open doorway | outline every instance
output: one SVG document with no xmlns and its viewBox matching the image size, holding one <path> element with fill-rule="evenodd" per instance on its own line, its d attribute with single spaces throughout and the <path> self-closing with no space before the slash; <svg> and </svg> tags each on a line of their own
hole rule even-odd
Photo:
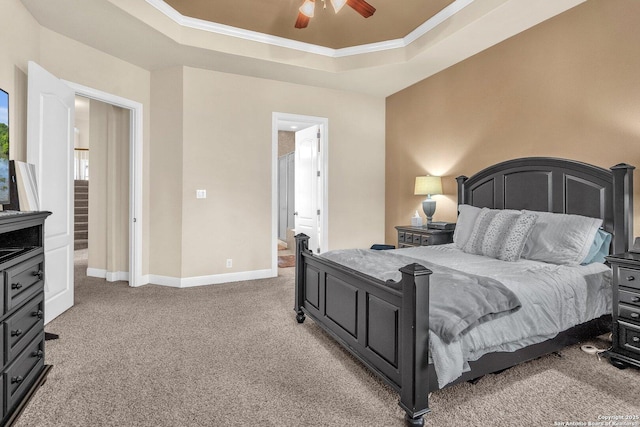
<svg viewBox="0 0 640 427">
<path fill-rule="evenodd" d="M 124 98 L 75 83 L 67 81 L 62 81 L 68 86 L 74 90 L 76 95 L 87 98 L 91 101 L 100 101 L 100 103 L 109 107 L 120 107 L 122 114 L 127 115 L 129 120 L 128 128 L 124 130 L 128 136 L 129 146 L 127 147 L 128 161 L 120 160 L 122 168 L 121 174 L 128 177 L 128 188 L 119 192 L 116 197 L 125 197 L 128 202 L 128 214 L 125 225 L 128 229 L 128 242 L 126 254 L 128 258 L 128 269 L 111 271 L 101 268 L 87 268 L 87 276 L 105 278 L 110 281 L 123 280 L 128 280 L 129 286 L 136 287 L 148 283 L 148 277 L 142 275 L 142 231 L 143 227 L 142 216 L 142 187 L 143 165 L 142 161 L 143 147 L 143 109 L 141 103 Z M 122 188 L 121 184 L 118 188 Z"/>
<path fill-rule="evenodd" d="M 274 269 L 293 267 L 295 263 L 295 234 L 304 233 L 310 237 L 309 249 L 316 253 L 327 251 L 328 201 L 327 203 L 328 122 L 326 118 L 279 113 L 273 113 L 273 169 L 274 173 L 273 208 Z"/>
<path fill-rule="evenodd" d="M 126 109 L 97 100 L 75 95 L 74 181 L 74 259 L 77 265 L 82 263 L 82 270 L 90 276 L 105 278 L 109 281 L 128 281 L 129 238 L 128 233 L 129 200 L 128 195 L 129 183 L 130 113 Z"/>
</svg>

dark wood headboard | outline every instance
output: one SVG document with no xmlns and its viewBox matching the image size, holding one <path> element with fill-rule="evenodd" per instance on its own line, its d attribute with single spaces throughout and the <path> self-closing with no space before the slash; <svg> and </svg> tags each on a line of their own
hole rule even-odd
<svg viewBox="0 0 640 427">
<path fill-rule="evenodd" d="M 633 171 L 636 167 L 626 164 L 619 164 L 607 170 L 593 165 L 565 159 L 537 157 L 531 157 L 506 161 L 489 167 L 470 177 L 462 176 L 456 178 L 458 183 L 458 204 L 464 204 L 495 209 L 524 209 L 559 213 L 576 214 L 603 219 L 603 229 L 613 234 L 612 253 L 619 253 L 627 251 L 631 244 L 633 236 Z"/>
</svg>

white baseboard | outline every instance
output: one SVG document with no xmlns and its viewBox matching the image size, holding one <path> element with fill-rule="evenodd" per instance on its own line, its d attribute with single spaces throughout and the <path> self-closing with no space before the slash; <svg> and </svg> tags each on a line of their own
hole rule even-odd
<svg viewBox="0 0 640 427">
<path fill-rule="evenodd" d="M 145 276 L 145 282 L 158 285 L 181 288 L 210 285 L 242 281 L 269 278 L 277 276 L 277 272 L 270 269 L 259 270 L 222 274 L 202 276 L 182 278 L 156 275 L 151 275 Z"/>
<path fill-rule="evenodd" d="M 222 274 L 192 277 L 182 278 L 149 274 L 142 276 L 142 284 L 153 284 L 172 287 L 183 288 L 218 284 L 275 277 L 277 276 L 277 270 L 266 269 L 259 270 Z M 121 281 L 129 281 L 129 272 L 108 272 L 104 269 L 88 268 L 86 272 L 88 277 L 93 277 L 105 279 L 110 282 Z"/>
<path fill-rule="evenodd" d="M 129 272 L 107 272 L 106 270 L 102 269 L 91 268 L 87 268 L 86 273 L 87 277 L 93 277 L 105 279 L 109 282 L 122 281 L 129 281 Z"/>
</svg>

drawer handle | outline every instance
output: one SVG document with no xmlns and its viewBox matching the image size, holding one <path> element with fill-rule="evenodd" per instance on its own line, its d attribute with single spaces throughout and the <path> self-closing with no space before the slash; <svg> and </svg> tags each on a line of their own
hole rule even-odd
<svg viewBox="0 0 640 427">
<path fill-rule="evenodd" d="M 32 316 L 41 319 L 43 318 L 43 311 L 41 310 L 39 310 L 35 312 L 32 312 Z"/>
<path fill-rule="evenodd" d="M 627 276 L 626 280 L 630 282 L 630 281 L 634 281 L 635 279 L 635 277 L 633 276 Z"/>
<path fill-rule="evenodd" d="M 16 376 L 18 377 L 12 377 L 11 379 L 11 383 L 20 383 L 25 379 L 21 376 Z"/>
<path fill-rule="evenodd" d="M 630 312 L 630 317 L 635 319 L 640 318 L 640 314 L 638 313 L 632 312 L 631 314 Z"/>
<path fill-rule="evenodd" d="M 39 279 L 42 279 L 43 273 L 43 271 L 41 270 L 36 271 L 32 272 L 33 277 L 34 276 L 38 276 Z"/>
<path fill-rule="evenodd" d="M 640 302 L 640 297 L 633 297 L 631 300 L 631 302 Z"/>
<path fill-rule="evenodd" d="M 11 285 L 11 288 L 15 290 L 20 289 L 22 288 L 22 284 L 18 282 L 19 283 L 15 283 Z"/>
<path fill-rule="evenodd" d="M 640 342 L 640 337 L 634 336 L 632 339 L 633 342 L 636 343 Z"/>
<path fill-rule="evenodd" d="M 12 329 L 11 334 L 11 336 L 20 336 L 23 332 L 22 330 L 18 329 L 14 331 Z"/>
<path fill-rule="evenodd" d="M 38 350 L 32 353 L 32 357 L 37 357 L 35 358 L 41 359 L 43 357 L 44 353 L 42 350 Z"/>
</svg>

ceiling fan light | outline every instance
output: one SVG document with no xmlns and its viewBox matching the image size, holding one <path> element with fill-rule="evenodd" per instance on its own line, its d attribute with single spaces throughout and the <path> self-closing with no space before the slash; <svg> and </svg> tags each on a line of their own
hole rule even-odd
<svg viewBox="0 0 640 427">
<path fill-rule="evenodd" d="M 347 0 L 331 0 L 331 3 L 334 9 L 335 13 L 338 13 L 344 6 L 347 2 Z"/>
<path fill-rule="evenodd" d="M 314 0 L 305 0 L 303 4 L 299 9 L 300 13 L 301 13 L 309 18 L 311 18 L 314 16 L 315 2 Z"/>
</svg>

